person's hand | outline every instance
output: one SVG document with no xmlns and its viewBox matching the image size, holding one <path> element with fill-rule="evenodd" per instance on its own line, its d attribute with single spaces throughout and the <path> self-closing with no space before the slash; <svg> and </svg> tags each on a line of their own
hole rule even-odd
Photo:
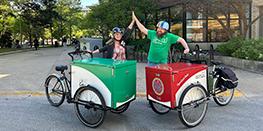
<svg viewBox="0 0 263 131">
<path fill-rule="evenodd" d="M 134 11 L 132 11 L 132 20 L 135 21 L 136 19 L 136 17 Z"/>
<path fill-rule="evenodd" d="M 184 51 L 184 55 L 185 54 L 189 53 L 190 49 L 185 49 Z"/>
</svg>

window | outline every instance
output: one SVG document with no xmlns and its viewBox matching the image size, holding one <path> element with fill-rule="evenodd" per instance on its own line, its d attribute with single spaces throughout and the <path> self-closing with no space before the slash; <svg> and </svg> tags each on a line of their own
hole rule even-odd
<svg viewBox="0 0 263 131">
<path fill-rule="evenodd" d="M 249 23 L 251 20 L 251 3 L 246 1 L 243 3 L 238 3 L 235 7 L 234 4 L 228 5 L 225 4 L 219 5 L 215 2 L 215 7 L 218 5 L 218 10 L 214 10 L 210 11 L 207 9 L 214 9 L 212 8 L 206 8 L 200 7 L 199 12 L 191 11 L 192 10 L 185 7 L 184 9 L 183 5 L 178 5 L 164 9 L 161 9 L 157 14 L 157 19 L 155 18 L 154 20 L 165 20 L 170 22 L 170 32 L 174 34 L 178 35 L 186 39 L 187 42 L 219 42 L 228 41 L 230 34 L 226 31 L 231 31 L 231 36 L 239 36 L 241 32 L 240 21 L 242 18 L 238 14 L 239 11 L 244 12 L 246 17 L 245 19 Z M 263 27 L 260 23 L 260 35 L 263 36 Z M 263 22 L 263 18 L 259 20 L 261 23 Z M 260 7 L 262 11 L 263 13 L 263 7 Z M 184 13 L 185 9 L 188 10 Z M 222 24 L 226 26 L 224 28 Z M 222 23 L 218 22 L 221 21 Z"/>
<path fill-rule="evenodd" d="M 170 32 L 181 37 L 183 37 L 183 26 L 182 22 L 177 22 L 175 23 L 171 22 L 170 28 Z"/>
<path fill-rule="evenodd" d="M 171 17 L 170 15 L 171 21 L 182 21 L 183 19 L 183 10 L 182 6 L 175 6 L 177 7 L 172 7 L 171 6 L 170 11 Z"/>
<path fill-rule="evenodd" d="M 187 12 L 186 15 L 186 19 L 204 19 L 205 17 L 202 13 L 198 12 Z"/>
<path fill-rule="evenodd" d="M 181 37 L 183 37 L 183 11 L 182 6 L 178 6 L 174 7 L 171 7 L 170 10 L 170 16 L 171 14 L 170 19 L 171 17 L 170 22 L 170 32 L 177 35 Z"/>
<path fill-rule="evenodd" d="M 187 24 L 186 28 L 187 28 L 186 32 L 188 33 L 186 35 L 187 39 L 186 37 L 187 42 L 201 42 L 206 40 L 206 21 L 204 20 L 187 20 Z"/>
<path fill-rule="evenodd" d="M 216 42 L 217 41 L 224 41 L 228 40 L 228 35 L 223 28 L 223 26 L 217 21 L 219 20 L 208 20 L 208 41 Z M 227 26 L 226 24 L 226 20 L 222 20 L 223 24 L 226 26 Z"/>
</svg>

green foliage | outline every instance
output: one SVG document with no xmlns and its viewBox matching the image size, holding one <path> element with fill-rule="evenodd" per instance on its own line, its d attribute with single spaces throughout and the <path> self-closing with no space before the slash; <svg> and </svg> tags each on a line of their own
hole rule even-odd
<svg viewBox="0 0 263 131">
<path fill-rule="evenodd" d="M 246 40 L 239 38 L 234 38 L 232 39 L 226 43 L 217 47 L 217 51 L 224 54 L 224 55 L 231 56 L 243 59 L 254 60 L 263 61 L 263 39 L 256 40 L 254 39 L 250 39 Z"/>
<path fill-rule="evenodd" d="M 0 39 L 4 34 L 6 39 L 8 33 L 8 40 L 1 40 L 4 41 L 22 40 L 27 40 L 32 41 L 35 37 L 45 39 L 49 39 L 53 38 L 57 39 L 61 39 L 62 36 L 66 36 L 68 39 L 74 35 L 77 37 L 84 36 L 92 36 L 97 35 L 104 36 L 108 36 L 110 32 L 113 27 L 118 26 L 124 28 L 128 26 L 131 21 L 131 11 L 134 10 L 138 18 L 143 22 L 145 18 L 145 14 L 155 12 L 156 7 L 155 3 L 151 0 L 101 0 L 99 4 L 91 7 L 91 11 L 87 14 L 81 10 L 80 0 L 39 0 L 35 1 L 29 0 L 0 0 Z"/>
<path fill-rule="evenodd" d="M 218 46 L 216 49 L 216 50 L 224 55 L 229 56 L 233 55 L 231 54 L 233 53 L 239 48 L 241 47 L 244 41 L 244 40 L 243 38 L 235 37 L 237 38 L 233 38 L 231 39 L 227 42 L 223 44 Z"/>
<path fill-rule="evenodd" d="M 129 40 L 127 43 L 127 45 L 134 46 L 135 47 L 135 51 L 144 52 L 148 52 L 149 51 L 150 41 L 149 39 L 137 39 L 133 40 Z"/>
<path fill-rule="evenodd" d="M 254 60 L 263 61 L 263 39 L 258 40 L 250 39 L 252 40 L 248 40 L 244 41 L 243 45 L 235 51 L 232 55 L 232 56 L 237 57 L 243 59 Z"/>
<path fill-rule="evenodd" d="M 10 47 L 12 43 L 11 32 L 12 31 L 10 31 L 15 21 L 14 11 L 12 9 L 10 4 L 8 0 L 1 0 L 0 3 L 0 47 Z"/>
<path fill-rule="evenodd" d="M 55 32 L 62 32 L 62 36 L 72 37 L 73 35 L 77 35 L 77 37 L 79 33 L 77 32 L 82 32 L 82 30 L 86 30 L 80 25 L 83 23 L 84 14 L 85 13 L 81 12 L 80 1 L 78 0 L 58 0 L 56 11 L 58 12 L 62 19 L 63 20 L 58 22 L 56 27 L 58 27 L 54 29 L 58 31 Z"/>
<path fill-rule="evenodd" d="M 110 31 L 113 27 L 118 26 L 122 28 L 126 28 L 132 20 L 131 15 L 132 17 L 131 12 L 134 10 L 136 14 L 142 21 L 145 19 L 144 17 L 146 13 L 150 13 L 155 12 L 156 7 L 155 3 L 151 0 L 121 0 L 123 1 L 117 0 L 111 0 L 107 1 L 104 1 L 98 5 L 96 6 L 91 7 L 91 9 L 90 13 L 86 16 L 84 21 L 87 22 L 82 25 L 88 28 L 96 30 L 100 32 L 102 36 L 106 37 Z"/>
<path fill-rule="evenodd" d="M 0 40 L 0 47 L 3 48 L 11 48 L 12 46 L 12 37 L 11 39 L 12 34 L 11 33 L 6 31 L 7 32 L 3 32 L 5 33 L 1 35 Z"/>
</svg>

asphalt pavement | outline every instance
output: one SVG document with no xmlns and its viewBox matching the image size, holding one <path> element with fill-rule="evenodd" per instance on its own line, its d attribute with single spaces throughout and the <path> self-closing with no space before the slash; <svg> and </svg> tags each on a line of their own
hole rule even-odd
<svg viewBox="0 0 263 131">
<path fill-rule="evenodd" d="M 53 48 L 49 49 L 43 49 L 36 51 L 24 52 L 0 56 L 0 131 L 16 131 L 41 130 L 39 131 L 62 130 L 68 131 L 79 130 L 94 130 L 84 126 L 76 117 L 74 109 L 74 104 L 67 104 L 65 101 L 62 106 L 58 108 L 50 106 L 44 94 L 44 87 L 43 85 L 46 77 L 50 74 L 55 72 L 54 69 L 55 65 L 65 64 L 69 65 L 71 59 L 67 56 L 67 52 L 72 51 L 72 47 L 65 50 L 62 48 Z M 235 96 L 229 105 L 224 107 L 220 107 L 210 100 L 208 110 L 205 118 L 199 126 L 190 129 L 185 128 L 179 119 L 177 111 L 172 111 L 164 115 L 159 115 L 153 112 L 148 103 L 145 96 L 145 63 L 137 63 L 137 99 L 133 101 L 127 111 L 120 115 L 113 114 L 108 112 L 104 123 L 98 128 L 95 130 L 196 130 L 209 131 L 213 130 L 224 131 L 245 131 L 249 130 L 254 131 L 260 131 L 263 127 L 263 113 L 262 108 L 263 104 L 263 88 L 262 83 L 263 79 L 263 75 L 249 72 L 238 69 L 232 68 L 239 78 L 239 84 Z"/>
</svg>

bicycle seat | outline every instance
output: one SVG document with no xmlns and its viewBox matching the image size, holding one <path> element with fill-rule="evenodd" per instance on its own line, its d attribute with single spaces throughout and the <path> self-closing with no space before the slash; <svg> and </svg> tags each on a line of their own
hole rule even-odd
<svg viewBox="0 0 263 131">
<path fill-rule="evenodd" d="M 62 72 L 68 69 L 68 66 L 66 65 L 58 65 L 60 66 L 56 66 L 55 69 L 57 71 L 61 71 Z"/>
</svg>

